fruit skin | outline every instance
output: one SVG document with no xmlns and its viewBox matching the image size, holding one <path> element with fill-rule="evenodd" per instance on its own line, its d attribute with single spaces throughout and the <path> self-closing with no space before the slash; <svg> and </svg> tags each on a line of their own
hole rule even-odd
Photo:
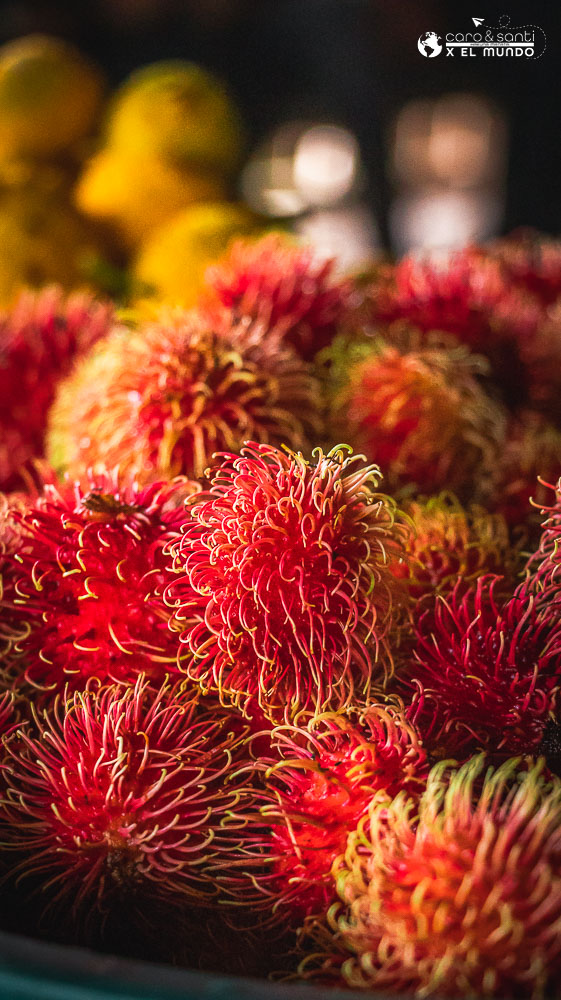
<svg viewBox="0 0 561 1000">
<path fill-rule="evenodd" d="M 498 452 L 504 436 L 506 423 L 504 409 L 487 395 L 477 379 L 486 372 L 486 362 L 456 343 L 437 338 L 421 341 L 415 331 L 399 327 L 389 332 L 388 338 L 340 339 L 324 355 L 327 369 L 326 384 L 331 434 L 336 440 L 345 431 L 352 445 L 378 462 L 391 489 L 409 487 L 426 494 L 436 493 L 446 488 L 456 493 L 462 500 L 485 499 L 491 490 Z"/>
<path fill-rule="evenodd" d="M 0 50 L 0 148 L 2 158 L 35 157 L 48 157 L 70 149 L 92 129 L 100 107 L 104 86 L 100 72 L 71 45 L 59 39 L 43 35 L 30 35 L 4 45 Z"/>
<path fill-rule="evenodd" d="M 39 292 L 23 291 L 11 309 L 0 314 L 0 488 L 9 491 L 20 488 L 23 483 L 21 471 L 30 460 L 43 455 L 46 417 L 60 379 L 69 372 L 74 361 L 108 333 L 114 321 L 113 309 L 109 302 L 98 301 L 86 293 L 76 293 L 66 296 L 60 287 L 52 286 Z"/>
<path fill-rule="evenodd" d="M 429 776 L 425 793 L 418 804 L 401 792 L 391 803 L 374 802 L 370 814 L 349 837 L 346 852 L 333 869 L 341 902 L 329 912 L 326 926 L 317 925 L 311 932 L 316 952 L 300 969 L 305 978 L 334 978 L 348 987 L 427 996 L 527 996 L 537 999 L 550 994 L 561 966 L 561 939 L 558 931 L 561 918 L 561 783 L 545 781 L 538 765 L 527 771 L 515 757 L 493 772 L 480 754 L 455 772 L 448 763 L 437 765 Z"/>
<path fill-rule="evenodd" d="M 26 636 L 28 628 L 17 611 L 9 610 L 14 604 L 17 575 L 15 556 L 21 543 L 21 529 L 14 519 L 14 511 L 25 509 L 27 505 L 25 501 L 18 498 L 0 493 L 0 663 L 5 686 L 11 686 L 11 680 L 6 672 L 8 657 L 16 642 Z"/>
<path fill-rule="evenodd" d="M 406 714 L 419 731 L 424 745 L 434 757 L 464 760 L 479 749 L 487 750 L 490 760 L 499 761 L 514 754 L 538 754 L 548 720 L 554 717 L 561 683 L 561 626 L 552 608 L 540 609 L 525 584 L 521 584 L 513 596 L 504 602 L 496 599 L 494 589 L 502 584 L 501 578 L 481 577 L 467 594 L 461 580 L 448 600 L 438 599 L 433 609 L 419 619 L 415 629 L 416 642 L 407 680 L 410 704 Z"/>
<path fill-rule="evenodd" d="M 561 531 L 561 477 L 554 486 L 542 480 L 540 485 L 548 492 L 548 502 L 543 504 L 540 511 L 542 521 L 539 541 L 534 552 L 529 556 L 526 566 L 526 578 L 525 585 L 535 601 L 540 611 L 556 615 L 560 596 L 559 569 L 561 561 L 559 542 Z"/>
<path fill-rule="evenodd" d="M 180 576 L 170 585 L 168 601 L 175 606 L 175 621 L 182 630 L 180 666 L 193 680 L 249 713 L 254 703 L 273 721 L 291 720 L 300 713 L 342 709 L 352 703 L 363 703 L 392 670 L 392 632 L 398 632 L 403 611 L 403 589 L 388 565 L 403 554 L 406 528 L 392 499 L 377 492 L 378 468 L 362 466 L 362 456 L 348 457 L 348 446 L 340 446 L 325 455 L 318 448 L 309 464 L 302 455 L 249 441 L 238 456 L 225 454 L 213 474 L 211 487 L 190 508 L 192 516 L 174 550 L 174 565 Z"/>
<path fill-rule="evenodd" d="M 214 76 L 195 64 L 179 60 L 171 60 L 154 63 L 135 71 L 116 93 L 110 106 L 106 130 L 106 144 L 114 150 L 124 150 L 134 156 L 154 155 L 178 164 L 195 162 L 226 174 L 237 166 L 242 144 L 241 122 L 238 111 L 222 85 Z"/>
<path fill-rule="evenodd" d="M 413 728 L 409 725 L 399 707 L 373 703 L 361 712 L 325 713 L 305 723 L 275 729 L 271 736 L 273 753 L 258 760 L 258 767 L 267 766 L 265 789 L 271 801 L 260 809 L 267 830 L 257 834 L 261 865 L 265 865 L 265 873 L 257 873 L 255 880 L 266 902 L 267 912 L 286 926 L 297 927 L 305 917 L 324 912 L 336 898 L 331 869 L 334 861 L 344 850 L 348 833 L 365 813 L 374 797 L 391 798 L 404 788 L 412 795 L 422 793 L 428 769 L 426 755 Z"/>
<path fill-rule="evenodd" d="M 211 314 L 218 304 L 235 314 L 260 318 L 273 328 L 282 325 L 285 337 L 305 360 L 312 360 L 317 353 L 329 345 L 344 325 L 350 323 L 358 308 L 359 293 L 351 281 L 336 278 L 333 272 L 335 261 L 318 259 L 311 248 L 300 246 L 281 233 L 271 233 L 256 241 L 236 241 L 223 258 L 209 268 L 206 275 L 206 289 L 202 297 L 203 305 Z"/>
<path fill-rule="evenodd" d="M 475 253 L 468 248 L 452 255 L 445 267 L 425 259 L 405 258 L 393 269 L 382 270 L 374 282 L 367 297 L 371 303 L 370 321 L 377 328 L 399 321 L 408 323 L 426 334 L 434 330 L 453 335 L 470 349 L 484 355 L 489 359 L 493 376 L 502 393 L 505 403 L 515 409 L 520 406 L 526 394 L 528 374 L 521 354 L 528 351 L 544 318 L 542 304 L 525 290 L 513 286 L 499 263 L 484 253 Z"/>
<path fill-rule="evenodd" d="M 206 268 L 225 252 L 231 240 L 236 237 L 257 235 L 261 228 L 259 220 L 242 205 L 220 201 L 210 201 L 187 207 L 175 215 L 155 231 L 141 248 L 132 266 L 132 275 L 138 286 L 138 296 L 151 295 L 170 304 L 191 307 L 196 305 L 204 286 Z"/>
<path fill-rule="evenodd" d="M 407 547 L 409 559 L 407 563 L 396 563 L 395 574 L 404 579 L 415 605 L 414 613 L 417 618 L 427 604 L 433 605 L 437 596 L 448 597 L 457 586 L 460 577 L 467 590 L 479 577 L 490 574 L 503 577 L 505 596 L 513 592 L 517 574 L 522 568 L 522 558 L 518 546 L 511 540 L 505 519 L 499 514 L 490 514 L 482 507 L 475 505 L 464 508 L 452 494 L 444 493 L 426 500 L 413 500 L 404 504 L 405 513 L 410 517 L 414 529 L 409 536 Z"/>
<path fill-rule="evenodd" d="M 178 920 L 218 906 L 218 881 L 238 847 L 253 802 L 245 776 L 238 773 L 246 758 L 244 731 L 231 726 L 227 715 L 200 711 L 196 698 L 176 686 L 164 685 L 155 691 L 139 676 L 135 685 L 90 689 L 57 700 L 49 710 L 36 711 L 33 723 L 20 729 L 17 740 L 9 741 L 5 768 L 7 791 L 0 804 L 0 823 L 4 847 L 14 855 L 11 879 L 17 879 L 20 892 L 38 900 L 42 918 L 70 924 L 81 935 L 113 919 L 115 909 L 130 927 L 147 922 L 157 932 L 158 906 Z"/>
<path fill-rule="evenodd" d="M 528 229 L 523 229 L 510 234 L 505 238 L 496 241 L 486 248 L 486 252 L 494 259 L 500 262 L 510 282 L 525 289 L 537 297 L 545 307 L 554 303 L 561 295 L 561 243 L 544 234 Z"/>
<path fill-rule="evenodd" d="M 85 166 L 74 193 L 76 207 L 87 216 L 111 226 L 126 251 L 135 251 L 153 232 L 191 203 L 211 201 L 218 201 L 225 196 L 224 183 L 211 171 L 188 165 L 179 165 L 154 156 L 137 157 L 126 150 L 109 149 L 100 150 Z"/>
<path fill-rule="evenodd" d="M 157 322 L 141 325 L 137 331 L 118 329 L 78 365 L 66 381 L 61 384 L 49 416 L 48 453 L 54 466 L 76 473 L 102 462 L 110 468 L 118 465 L 123 475 L 145 482 L 181 474 L 200 477 L 211 462 L 215 451 L 225 448 L 238 448 L 247 437 L 302 447 L 319 431 L 320 411 L 319 386 L 306 365 L 273 335 L 264 340 L 260 325 L 241 322 L 216 330 L 195 314 L 163 310 Z"/>
<path fill-rule="evenodd" d="M 26 509 L 13 511 L 12 518 L 19 532 L 18 545 L 9 562 L 13 583 L 3 599 L 3 611 L 25 630 L 10 651 L 10 661 L 17 685 L 35 688 L 35 698 L 49 699 L 58 693 L 84 688 L 90 679 L 102 684 L 111 681 L 133 683 L 142 671 L 155 683 L 174 670 L 179 642 L 169 627 L 170 613 L 161 596 L 167 582 L 169 561 L 165 549 L 185 519 L 183 499 L 199 487 L 183 479 L 158 484 L 142 489 L 120 485 L 113 476 L 89 474 L 82 484 L 46 485 L 42 496 Z"/>
<path fill-rule="evenodd" d="M 493 510 L 500 513 L 511 526 L 524 526 L 530 536 L 530 541 L 539 540 L 540 522 L 539 512 L 541 507 L 547 507 L 550 497 L 549 483 L 555 483 L 561 476 L 561 430 L 539 413 L 531 410 L 522 410 L 508 422 L 505 446 L 500 455 L 496 470 L 493 496 L 490 502 Z"/>
</svg>

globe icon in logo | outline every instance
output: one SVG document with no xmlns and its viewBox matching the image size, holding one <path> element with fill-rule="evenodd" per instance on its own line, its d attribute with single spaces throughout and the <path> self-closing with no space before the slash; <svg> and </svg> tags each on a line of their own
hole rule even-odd
<svg viewBox="0 0 561 1000">
<path fill-rule="evenodd" d="M 429 58 L 433 58 L 439 55 L 442 51 L 441 38 L 434 32 L 426 32 L 418 38 L 418 48 L 420 53 L 424 56 Z"/>
</svg>

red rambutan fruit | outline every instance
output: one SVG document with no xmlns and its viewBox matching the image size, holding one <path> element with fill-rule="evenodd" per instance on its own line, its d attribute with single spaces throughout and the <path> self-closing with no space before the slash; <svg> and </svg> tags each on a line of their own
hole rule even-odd
<svg viewBox="0 0 561 1000">
<path fill-rule="evenodd" d="M 67 298 L 60 288 L 51 287 L 39 292 L 24 292 L 11 310 L 0 315 L 0 489 L 7 491 L 22 487 L 21 469 L 32 457 L 43 455 L 46 417 L 59 380 L 68 373 L 76 357 L 86 351 L 109 331 L 114 316 L 110 304 L 96 301 L 87 294 L 71 294 Z"/>
<path fill-rule="evenodd" d="M 428 769 L 426 756 L 413 729 L 397 707 L 373 704 L 361 712 L 320 715 L 303 726 L 277 728 L 272 735 L 276 754 L 266 774 L 266 793 L 273 800 L 261 810 L 268 829 L 259 840 L 266 872 L 262 880 L 257 879 L 269 907 L 282 921 L 294 927 L 311 914 L 323 913 L 335 898 L 335 888 L 331 873 L 333 862 L 344 850 L 349 829 L 353 829 L 377 793 L 392 798 L 402 789 L 421 794 Z"/>
<path fill-rule="evenodd" d="M 186 517 L 182 501 L 198 487 L 183 478 L 142 488 L 122 487 L 109 474 L 88 477 L 84 484 L 46 485 L 43 495 L 32 506 L 12 514 L 21 537 L 10 561 L 13 584 L 2 602 L 8 616 L 14 616 L 24 632 L 12 648 L 20 681 L 51 692 L 84 687 L 89 679 L 133 682 L 141 671 L 158 680 L 174 668 L 180 640 L 170 627 L 170 614 L 163 599 L 170 561 L 164 550 Z"/>
<path fill-rule="evenodd" d="M 465 593 L 460 585 L 447 601 L 438 598 L 433 609 L 416 624 L 414 658 L 410 665 L 408 680 L 402 679 L 414 692 L 407 715 L 418 729 L 425 747 L 435 756 L 464 760 L 478 749 L 485 749 L 494 760 L 517 754 L 537 754 L 548 719 L 553 715 L 561 679 L 561 623 L 555 615 L 538 611 L 524 584 L 503 605 L 496 601 L 494 589 L 501 578 L 481 577 L 471 592 Z"/>
<path fill-rule="evenodd" d="M 340 903 L 330 910 L 327 921 L 332 933 L 318 925 L 311 932 L 316 954 L 301 966 L 304 977 L 336 975 L 348 987 L 427 996 L 530 997 L 536 1000 L 555 985 L 561 966 L 561 783 L 545 781 L 538 765 L 528 772 L 516 758 L 485 772 L 485 758 L 479 755 L 456 771 L 441 763 L 431 771 L 423 797 L 417 802 L 400 793 L 391 804 L 375 801 L 369 814 L 349 836 L 347 850 L 334 869 Z"/>
<path fill-rule="evenodd" d="M 352 319 L 358 293 L 350 279 L 336 279 L 333 260 L 318 259 L 311 248 L 299 246 L 281 234 L 269 234 L 257 241 L 235 241 L 225 258 L 210 268 L 205 276 L 209 288 L 201 306 L 212 315 L 218 303 L 237 316 L 245 316 L 260 320 L 266 328 L 281 327 L 284 337 L 304 359 L 311 360 L 317 352 L 328 345 L 342 326 Z"/>
<path fill-rule="evenodd" d="M 174 551 L 176 570 L 183 573 L 169 588 L 168 601 L 176 606 L 175 620 L 183 630 L 180 666 L 206 689 L 212 688 L 247 712 L 254 699 L 269 718 L 291 719 L 299 712 L 341 708 L 363 698 L 391 672 L 390 632 L 398 627 L 403 587 L 390 570 L 390 563 L 399 559 L 407 529 L 390 497 L 377 493 L 378 469 L 362 465 L 362 456 L 348 457 L 346 447 L 337 447 L 326 455 L 318 450 L 310 464 L 301 455 L 249 442 L 238 457 L 226 454 L 215 472 L 211 489 L 190 506 L 191 516 Z"/>
<path fill-rule="evenodd" d="M 539 543 L 535 552 L 530 555 L 527 564 L 528 577 L 525 585 L 531 593 L 540 609 L 550 609 L 556 614 L 561 604 L 561 477 L 555 486 L 542 482 L 542 487 L 550 492 L 549 504 L 542 504 L 540 513 L 544 519 L 541 528 Z"/>
<path fill-rule="evenodd" d="M 25 502 L 14 496 L 6 496 L 0 493 L 0 663 L 4 664 L 7 657 L 17 640 L 23 637 L 27 632 L 27 627 L 21 622 L 19 613 L 13 609 L 13 602 L 16 596 L 15 589 L 17 573 L 14 563 L 14 558 L 20 543 L 21 530 L 14 518 L 14 512 L 19 509 L 25 509 Z"/>
<path fill-rule="evenodd" d="M 187 697 L 179 687 L 152 689 L 141 676 L 133 687 L 115 686 L 75 693 L 66 700 L 58 698 L 48 711 L 36 712 L 33 725 L 21 728 L 16 739 L 5 745 L 9 760 L 5 775 L 7 790 L 0 803 L 0 830 L 4 847 L 15 854 L 11 875 L 25 892 L 42 894 L 46 914 L 63 912 L 78 927 L 100 924 L 123 902 L 128 926 L 138 919 L 150 922 L 162 904 L 168 917 L 176 909 L 193 913 L 198 908 L 218 905 L 220 871 L 228 869 L 230 857 L 236 854 L 252 801 L 247 778 L 237 773 L 246 759 L 243 734 L 233 731 L 226 713 L 197 713 L 197 697 Z"/>
<path fill-rule="evenodd" d="M 318 386 L 308 367 L 273 336 L 263 342 L 259 325 L 242 321 L 213 328 L 195 314 L 171 312 L 135 331 L 118 329 L 87 357 L 60 387 L 50 415 L 49 452 L 53 466 L 78 474 L 100 462 L 142 482 L 179 475 L 202 476 L 215 451 L 226 448 L 236 450 L 246 438 L 299 447 L 307 441 L 307 433 L 317 433 L 320 407 Z"/>
<path fill-rule="evenodd" d="M 512 288 L 499 263 L 484 253 L 470 248 L 452 255 L 446 263 L 410 257 L 403 258 L 393 270 L 379 276 L 371 292 L 374 322 L 390 323 L 396 320 L 406 320 L 424 332 L 439 331 L 454 335 L 473 349 L 484 352 L 490 347 L 487 341 L 512 335 L 524 338 L 534 331 L 541 314 L 532 298 L 526 298 Z"/>
<path fill-rule="evenodd" d="M 511 283 L 525 289 L 537 297 L 544 306 L 552 305 L 561 295 L 561 242 L 545 235 L 531 230 L 518 230 L 503 239 L 496 241 L 486 248 L 486 252 L 494 259 L 500 262 Z"/>
<path fill-rule="evenodd" d="M 15 723 L 14 698 L 13 692 L 6 690 L 0 696 L 0 744 L 2 739 L 10 730 Z"/>
<path fill-rule="evenodd" d="M 394 573 L 405 580 L 410 594 L 415 602 L 415 615 L 428 601 L 432 604 L 437 596 L 448 596 L 458 584 L 460 577 L 467 590 L 481 576 L 490 574 L 502 577 L 506 596 L 513 589 L 516 577 L 522 566 L 520 547 L 511 541 L 506 520 L 499 514 L 491 514 L 475 504 L 465 509 L 452 494 L 441 494 L 423 501 L 410 501 L 403 506 L 414 527 L 407 540 L 408 560 L 396 564 Z"/>
<path fill-rule="evenodd" d="M 435 493 L 446 487 L 462 496 L 484 495 L 490 488 L 490 482 L 504 433 L 505 419 L 502 408 L 488 397 L 476 378 L 485 368 L 484 360 L 468 353 L 465 347 L 414 342 L 414 336 L 407 337 L 404 345 L 390 343 L 380 338 L 361 344 L 335 345 L 329 377 L 333 434 L 341 434 L 344 426 L 352 444 L 378 463 L 391 488 L 413 485 L 423 493 Z"/>
</svg>

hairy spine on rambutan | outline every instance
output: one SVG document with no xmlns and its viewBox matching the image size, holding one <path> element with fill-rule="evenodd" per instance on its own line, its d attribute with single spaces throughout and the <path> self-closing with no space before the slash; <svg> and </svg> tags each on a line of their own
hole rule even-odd
<svg viewBox="0 0 561 1000">
<path fill-rule="evenodd" d="M 491 574 L 501 576 L 504 584 L 505 597 L 512 593 L 517 574 L 522 565 L 521 540 L 511 540 L 505 519 L 499 514 L 491 514 L 479 505 L 462 506 L 453 494 L 444 493 L 426 500 L 406 502 L 404 508 L 414 527 L 407 544 L 409 560 L 396 565 L 395 572 L 406 580 L 408 590 L 416 603 L 414 611 L 417 618 L 427 602 L 433 604 L 436 596 L 449 596 L 461 578 L 466 589 L 475 584 L 480 576 Z"/>
<path fill-rule="evenodd" d="M 464 760 L 477 749 L 485 749 L 491 758 L 500 760 L 517 753 L 537 755 L 546 725 L 556 706 L 561 679 L 561 625 L 554 614 L 541 612 L 525 585 L 521 585 L 512 597 L 503 602 L 495 600 L 495 588 L 503 583 L 500 578 L 482 577 L 467 594 L 460 581 L 448 600 L 438 599 L 434 608 L 421 617 L 416 626 L 414 652 L 408 673 L 400 679 L 412 694 L 408 716 L 419 730 L 424 744 L 434 756 Z"/>
<path fill-rule="evenodd" d="M 216 315 L 219 305 L 236 316 L 245 316 L 260 320 L 265 330 L 277 328 L 282 330 L 283 339 L 294 347 L 299 355 L 309 360 L 331 342 L 340 328 L 351 321 L 360 299 L 358 288 L 348 279 L 337 279 L 334 273 L 334 260 L 316 258 L 311 248 L 299 246 L 279 234 L 270 234 L 257 241 L 236 241 L 225 257 L 209 269 L 206 276 L 207 290 L 203 296 L 202 309 L 211 316 Z"/>
<path fill-rule="evenodd" d="M 545 308 L 557 301 L 561 295 L 561 243 L 543 234 L 529 230 L 519 230 L 502 239 L 496 241 L 486 248 L 489 255 L 500 263 L 511 283 L 528 291 L 537 297 Z"/>
<path fill-rule="evenodd" d="M 532 541 L 539 525 L 539 509 L 548 505 L 549 497 L 548 482 L 556 482 L 561 475 L 561 430 L 538 413 L 530 410 L 522 410 L 509 423 L 504 449 L 500 455 L 495 474 L 494 496 L 492 502 L 493 509 L 502 514 L 511 526 L 523 525 L 530 532 Z"/>
<path fill-rule="evenodd" d="M 182 630 L 180 666 L 204 687 L 218 691 L 223 702 L 233 702 L 247 712 L 253 701 L 273 720 L 296 716 L 299 712 L 341 708 L 355 701 L 367 700 L 372 689 L 392 671 L 390 635 L 399 625 L 404 593 L 389 564 L 402 556 L 406 529 L 392 500 L 377 491 L 378 469 L 363 466 L 361 456 L 349 457 L 344 446 L 325 454 L 318 450 L 310 464 L 299 454 L 249 442 L 239 456 L 225 455 L 215 472 L 210 490 L 190 505 L 190 515 L 174 552 L 178 579 L 168 587 L 168 601 L 175 609 L 175 622 Z"/>
<path fill-rule="evenodd" d="M 113 308 L 107 303 L 97 301 L 87 294 L 75 293 L 66 297 L 59 287 L 49 287 L 37 293 L 27 291 L 22 293 L 11 310 L 0 315 L 0 486 L 5 491 L 22 487 L 25 463 L 43 454 L 46 418 L 59 380 L 68 373 L 76 357 L 84 353 L 107 334 L 113 321 Z"/>
<path fill-rule="evenodd" d="M 141 676 L 133 687 L 113 686 L 99 690 L 91 688 L 55 702 L 50 709 L 35 712 L 34 724 L 20 729 L 17 739 L 6 744 L 9 763 L 5 770 L 6 792 L 0 803 L 0 835 L 5 850 L 15 853 L 10 879 L 17 879 L 22 892 L 41 893 L 47 913 L 63 914 L 81 927 L 102 922 L 119 903 L 128 903 L 128 919 L 149 920 L 152 905 L 187 912 L 218 905 L 220 873 L 228 872 L 231 858 L 236 859 L 253 800 L 246 773 L 245 728 L 232 724 L 226 714 L 198 710 L 197 699 L 177 685 L 154 690 Z"/>
<path fill-rule="evenodd" d="M 421 793 L 427 772 L 427 759 L 415 731 L 399 708 L 391 705 L 372 704 L 361 712 L 327 713 L 302 724 L 275 728 L 271 737 L 273 754 L 256 762 L 259 769 L 266 767 L 264 795 L 269 801 L 261 809 L 263 827 L 255 835 L 261 869 L 252 877 L 272 918 L 293 928 L 311 914 L 324 912 L 336 896 L 331 870 L 333 862 L 344 849 L 348 830 L 354 827 L 375 797 L 391 798 L 403 788 L 413 795 Z"/>
<path fill-rule="evenodd" d="M 415 330 L 399 327 L 385 337 L 339 340 L 324 355 L 330 428 L 333 434 L 340 435 L 344 428 L 353 445 L 364 451 L 369 459 L 375 458 L 392 488 L 415 488 L 426 495 L 448 488 L 467 499 L 487 496 L 490 491 L 499 448 L 505 432 L 505 415 L 502 407 L 487 396 L 478 378 L 487 371 L 487 362 L 453 340 L 437 337 L 423 341 Z"/>
<path fill-rule="evenodd" d="M 401 792 L 390 804 L 374 802 L 368 815 L 349 836 L 346 852 L 333 867 L 341 902 L 332 907 L 325 921 L 308 924 L 308 951 L 315 952 L 303 962 L 300 971 L 304 978 L 334 979 L 349 987 L 428 996 L 531 996 L 536 1000 L 553 987 L 561 967 L 561 784 L 545 782 L 539 766 L 527 771 L 516 758 L 485 772 L 485 758 L 481 754 L 454 772 L 447 763 L 432 769 L 425 793 L 417 803 Z"/>
<path fill-rule="evenodd" d="M 13 643 L 11 653 L 19 680 L 51 694 L 62 691 L 67 685 L 78 690 L 90 679 L 133 682 L 142 671 L 158 681 L 175 668 L 179 640 L 170 627 L 170 614 L 162 596 L 170 574 L 170 558 L 165 550 L 186 517 L 182 501 L 199 486 L 181 478 L 141 489 L 121 486 L 115 476 L 87 476 L 81 484 L 48 485 L 34 504 L 12 513 L 21 539 L 10 559 L 11 587 L 2 600 L 3 610 L 21 624 L 22 635 Z"/>
<path fill-rule="evenodd" d="M 217 450 L 238 449 L 246 438 L 303 448 L 321 430 L 319 386 L 310 368 L 274 332 L 264 338 L 261 324 L 240 318 L 213 324 L 197 313 L 167 310 L 154 322 L 141 324 L 136 331 L 118 329 L 82 361 L 60 388 L 50 413 L 49 454 L 53 465 L 78 475 L 101 462 L 142 483 L 182 474 L 201 478 Z"/>
</svg>

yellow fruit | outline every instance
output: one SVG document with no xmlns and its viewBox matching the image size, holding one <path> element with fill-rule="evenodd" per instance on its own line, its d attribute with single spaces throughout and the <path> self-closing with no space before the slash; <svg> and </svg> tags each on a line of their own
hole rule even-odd
<svg viewBox="0 0 561 1000">
<path fill-rule="evenodd" d="M 57 194 L 49 194 L 43 186 L 6 189 L 0 193 L 0 307 L 8 306 L 23 286 L 38 287 L 46 283 L 57 282 L 68 289 L 84 283 L 84 263 L 98 251 L 98 244 L 89 227 Z"/>
<path fill-rule="evenodd" d="M 126 249 L 135 249 L 157 228 L 182 209 L 195 202 L 219 199 L 224 196 L 223 182 L 212 171 L 176 166 L 157 157 L 132 155 L 120 150 L 116 151 L 109 148 L 101 151 L 88 162 L 75 190 L 75 203 L 84 214 L 111 225 Z"/>
<path fill-rule="evenodd" d="M 186 307 L 194 305 L 203 286 L 205 273 L 208 266 L 225 252 L 232 239 L 239 236 L 249 236 L 258 234 L 258 220 L 243 206 L 224 202 L 198 204 L 184 210 L 157 231 L 142 249 L 134 265 L 133 276 L 140 288 L 162 300 Z"/>
<path fill-rule="evenodd" d="M 111 107 L 107 129 L 107 145 L 139 155 L 156 155 L 174 162 L 197 161 L 223 171 L 229 171 L 237 165 L 241 147 L 241 125 L 238 111 L 219 81 L 200 67 L 190 63 L 178 60 L 158 62 L 136 71 L 116 94 Z"/>
<path fill-rule="evenodd" d="M 25 157 L 46 157 L 70 147 L 90 131 L 99 109 L 103 90 L 102 78 L 97 70 L 72 46 L 62 40 L 40 35 L 31 35 L 7 44 L 0 49 L 0 156 L 4 158 Z"/>
</svg>

